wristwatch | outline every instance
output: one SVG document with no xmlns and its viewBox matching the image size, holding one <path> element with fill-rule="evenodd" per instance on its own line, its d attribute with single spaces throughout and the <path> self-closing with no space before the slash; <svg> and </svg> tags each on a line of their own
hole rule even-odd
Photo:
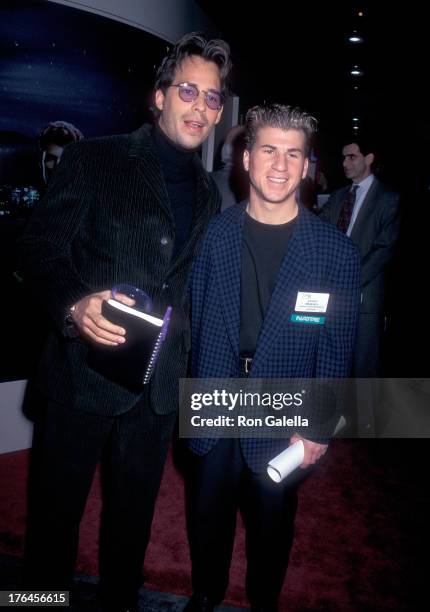
<svg viewBox="0 0 430 612">
<path fill-rule="evenodd" d="M 72 305 L 68 310 L 65 317 L 65 327 L 64 332 L 65 336 L 70 337 L 77 337 L 78 335 L 78 331 L 76 327 L 75 323 L 73 319 L 73 314 L 75 310 L 76 306 Z"/>
</svg>

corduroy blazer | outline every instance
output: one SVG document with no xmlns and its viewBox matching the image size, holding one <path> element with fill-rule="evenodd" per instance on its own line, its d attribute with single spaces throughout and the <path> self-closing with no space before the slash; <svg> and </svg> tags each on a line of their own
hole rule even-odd
<svg viewBox="0 0 430 612">
<path fill-rule="evenodd" d="M 300 206 L 297 221 L 282 262 L 277 281 L 260 333 L 250 373 L 250 378 L 341 378 L 349 375 L 355 339 L 360 297 L 360 260 L 358 251 L 351 241 L 333 227 Z M 228 209 L 212 221 L 206 234 L 201 251 L 193 267 L 191 283 L 192 313 L 192 374 L 194 378 L 226 378 L 239 377 L 240 294 L 242 229 L 245 212 L 245 202 Z M 312 325 L 292 322 L 298 291 L 330 293 L 325 325 Z M 264 470 L 267 462 L 288 445 L 286 440 L 241 438 L 242 452 L 249 466 L 256 471 Z M 204 456 L 216 443 L 217 439 L 202 438 L 189 440 L 191 451 Z"/>
<path fill-rule="evenodd" d="M 70 306 L 88 294 L 112 288 L 115 284 L 126 283 L 139 287 L 153 298 L 155 313 L 162 314 L 168 304 L 173 307 L 171 325 L 149 386 L 151 408 L 158 414 L 167 414 L 176 410 L 178 403 L 178 378 L 185 375 L 190 342 L 187 289 L 190 265 L 206 225 L 220 207 L 220 196 L 213 181 L 195 156 L 196 180 L 195 207 L 190 238 L 172 262 L 175 228 L 166 186 L 150 135 L 151 126 L 145 125 L 131 134 L 85 140 L 67 147 L 46 194 L 36 209 L 20 244 L 25 278 L 54 322 L 54 331 L 50 334 L 41 362 L 39 381 L 42 392 L 52 400 L 92 413 L 107 415 L 117 415 L 129 410 L 141 396 L 141 392 L 133 392 L 105 378 L 90 368 L 87 362 L 88 342 L 82 338 L 68 338 L 65 325 L 65 316 Z"/>
</svg>

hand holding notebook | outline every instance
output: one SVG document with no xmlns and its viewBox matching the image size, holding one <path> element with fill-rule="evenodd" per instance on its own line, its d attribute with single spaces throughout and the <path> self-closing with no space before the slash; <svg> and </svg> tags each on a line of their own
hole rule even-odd
<svg viewBox="0 0 430 612">
<path fill-rule="evenodd" d="M 162 319 L 132 306 L 128 306 L 114 299 L 110 299 L 102 303 L 102 315 L 111 322 L 126 329 L 125 343 L 117 346 L 107 346 L 99 345 L 91 347 L 88 357 L 89 366 L 104 376 L 124 386 L 137 390 L 149 382 L 162 344 L 167 334 L 172 308 L 168 307 Z M 118 293 L 137 298 L 136 293 L 132 296 L 122 285 L 112 290 L 113 297 Z M 145 308 L 151 311 L 152 305 L 148 296 L 142 292 L 139 292 L 146 297 Z"/>
</svg>

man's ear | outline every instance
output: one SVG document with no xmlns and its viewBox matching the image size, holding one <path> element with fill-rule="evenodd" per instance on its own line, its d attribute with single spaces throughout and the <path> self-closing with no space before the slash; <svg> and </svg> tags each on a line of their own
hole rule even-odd
<svg viewBox="0 0 430 612">
<path fill-rule="evenodd" d="M 366 155 L 365 158 L 366 165 L 370 168 L 373 163 L 375 159 L 375 157 L 373 153 L 370 153 Z"/>
<path fill-rule="evenodd" d="M 223 105 L 220 110 L 218 112 L 217 119 L 216 117 L 215 125 L 216 125 L 220 122 L 223 111 Z"/>
<path fill-rule="evenodd" d="M 304 166 L 302 174 L 302 179 L 303 179 L 307 176 L 309 165 L 309 159 L 307 158 L 305 158 L 304 162 Z"/>
<path fill-rule="evenodd" d="M 249 151 L 246 149 L 245 148 L 243 155 L 243 161 L 244 169 L 247 171 L 249 171 Z"/>
<path fill-rule="evenodd" d="M 155 104 L 158 110 L 161 111 L 163 110 L 165 96 L 161 89 L 157 89 L 155 95 Z"/>
</svg>

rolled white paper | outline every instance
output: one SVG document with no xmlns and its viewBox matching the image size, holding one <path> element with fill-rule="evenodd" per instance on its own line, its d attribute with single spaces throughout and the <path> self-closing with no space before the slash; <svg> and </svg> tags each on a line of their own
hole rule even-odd
<svg viewBox="0 0 430 612">
<path fill-rule="evenodd" d="M 299 440 L 287 448 L 273 459 L 269 463 L 267 469 L 268 474 L 271 479 L 276 482 L 279 483 L 292 472 L 302 464 L 304 457 L 304 445 L 302 440 Z"/>
<path fill-rule="evenodd" d="M 346 426 L 347 422 L 344 416 L 342 415 L 341 415 L 335 429 L 333 433 L 333 437 L 334 437 Z"/>
</svg>

